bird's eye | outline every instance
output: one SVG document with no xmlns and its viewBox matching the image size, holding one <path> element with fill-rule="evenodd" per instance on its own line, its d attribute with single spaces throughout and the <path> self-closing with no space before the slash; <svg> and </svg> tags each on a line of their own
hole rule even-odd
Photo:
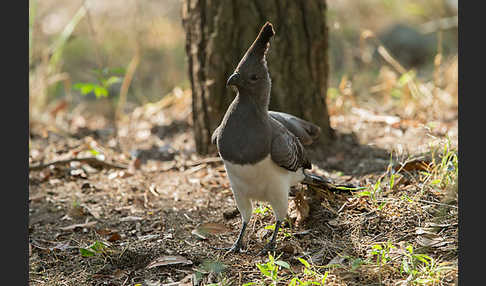
<svg viewBox="0 0 486 286">
<path fill-rule="evenodd" d="M 251 81 L 255 81 L 258 80 L 258 76 L 256 75 L 252 75 L 250 78 Z"/>
</svg>

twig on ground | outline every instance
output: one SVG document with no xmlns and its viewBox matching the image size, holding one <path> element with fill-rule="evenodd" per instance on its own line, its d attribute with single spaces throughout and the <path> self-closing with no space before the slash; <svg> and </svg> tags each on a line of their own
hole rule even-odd
<svg viewBox="0 0 486 286">
<path fill-rule="evenodd" d="M 191 167 L 196 166 L 201 164 L 214 163 L 218 163 L 222 162 L 222 159 L 219 157 L 209 157 L 207 158 L 201 159 L 190 164 L 188 164 L 188 167 Z"/>
<path fill-rule="evenodd" d="M 86 158 L 74 158 L 63 160 L 56 161 L 45 164 L 41 164 L 34 166 L 29 166 L 29 171 L 31 171 L 40 170 L 48 167 L 54 165 L 62 165 L 67 164 L 71 162 L 78 161 L 78 162 L 90 164 L 108 168 L 121 169 L 127 169 L 127 166 L 120 165 L 111 163 L 104 161 L 98 159 L 93 157 L 90 157 Z"/>
</svg>

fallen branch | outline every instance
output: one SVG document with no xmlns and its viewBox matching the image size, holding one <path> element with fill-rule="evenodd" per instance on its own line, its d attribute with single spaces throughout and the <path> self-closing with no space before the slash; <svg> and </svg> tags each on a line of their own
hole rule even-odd
<svg viewBox="0 0 486 286">
<path fill-rule="evenodd" d="M 96 158 L 92 157 L 87 157 L 89 158 L 74 158 L 63 160 L 56 161 L 49 163 L 45 164 L 41 164 L 34 166 L 29 166 L 29 171 L 34 171 L 43 169 L 53 165 L 62 165 L 77 161 L 81 163 L 85 163 L 101 167 L 119 169 L 127 169 L 127 166 L 119 165 L 100 160 Z"/>
<path fill-rule="evenodd" d="M 214 163 L 218 163 L 222 162 L 222 159 L 219 157 L 209 157 L 201 159 L 189 164 L 186 165 L 189 167 L 191 167 L 203 164 Z"/>
</svg>

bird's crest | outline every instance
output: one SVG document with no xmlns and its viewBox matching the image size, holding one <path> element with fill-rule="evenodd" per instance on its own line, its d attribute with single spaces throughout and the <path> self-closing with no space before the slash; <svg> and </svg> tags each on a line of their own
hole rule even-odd
<svg viewBox="0 0 486 286">
<path fill-rule="evenodd" d="M 268 49 L 269 45 L 269 41 L 272 36 L 274 36 L 275 32 L 271 23 L 267 21 L 263 26 L 260 31 L 257 37 L 246 53 L 246 56 L 251 56 L 260 57 L 262 60 L 265 55 Z"/>
</svg>

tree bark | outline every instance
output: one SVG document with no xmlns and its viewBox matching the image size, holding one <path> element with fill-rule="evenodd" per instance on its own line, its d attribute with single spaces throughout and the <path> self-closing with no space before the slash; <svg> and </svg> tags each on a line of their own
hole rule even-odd
<svg viewBox="0 0 486 286">
<path fill-rule="evenodd" d="M 326 24 L 326 0 L 291 1 L 225 0 L 184 0 L 182 13 L 183 23 L 186 33 L 186 50 L 192 91 L 194 131 L 197 153 L 206 154 L 216 151 L 215 146 L 210 143 L 211 134 L 219 124 L 227 108 L 235 96 L 235 92 L 225 86 L 226 80 L 234 70 L 244 53 L 254 40 L 263 24 L 268 20 L 273 24 L 276 34 L 272 40 L 267 58 L 272 84 L 270 110 L 287 112 L 312 122 L 321 127 L 322 134 L 314 149 L 321 150 L 332 141 L 334 133 L 330 126 L 326 102 L 326 96 L 328 77 L 328 30 Z"/>
</svg>

